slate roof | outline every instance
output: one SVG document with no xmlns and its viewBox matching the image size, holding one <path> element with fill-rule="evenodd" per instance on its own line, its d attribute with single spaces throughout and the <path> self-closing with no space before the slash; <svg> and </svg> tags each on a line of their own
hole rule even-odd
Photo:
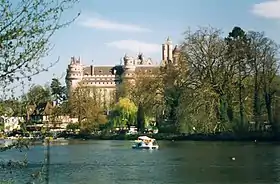
<svg viewBox="0 0 280 184">
<path fill-rule="evenodd" d="M 29 105 L 27 108 L 27 113 L 30 115 L 50 115 L 52 110 L 53 106 L 50 102 L 44 102 L 46 103 L 41 103 L 37 105 Z"/>
<path fill-rule="evenodd" d="M 113 72 L 114 66 L 87 66 L 89 67 L 85 67 L 84 70 L 84 75 L 93 75 L 93 74 L 96 75 L 113 75 Z M 93 69 L 93 73 L 92 73 L 92 69 Z"/>
</svg>

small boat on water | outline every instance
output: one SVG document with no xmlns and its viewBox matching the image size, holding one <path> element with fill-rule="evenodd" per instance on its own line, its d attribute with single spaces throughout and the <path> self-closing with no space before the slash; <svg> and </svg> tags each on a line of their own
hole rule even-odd
<svg viewBox="0 0 280 184">
<path fill-rule="evenodd" d="M 147 136 L 142 136 L 138 137 L 137 141 L 136 139 L 134 145 L 131 147 L 134 149 L 158 149 L 159 147 L 159 146 L 156 141 L 156 140 Z"/>
</svg>

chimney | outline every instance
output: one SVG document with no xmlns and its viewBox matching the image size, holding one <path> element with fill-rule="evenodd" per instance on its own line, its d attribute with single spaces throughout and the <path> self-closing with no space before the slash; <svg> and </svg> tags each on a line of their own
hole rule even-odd
<svg viewBox="0 0 280 184">
<path fill-rule="evenodd" d="M 75 64 L 75 57 L 71 57 L 71 64 Z"/>
<path fill-rule="evenodd" d="M 57 103 L 54 99 L 52 106 L 53 105 L 54 108 L 57 104 Z"/>
<path fill-rule="evenodd" d="M 92 64 L 90 67 L 91 69 L 90 73 L 91 71 L 91 76 L 95 75 L 94 74 L 94 68 Z"/>
</svg>

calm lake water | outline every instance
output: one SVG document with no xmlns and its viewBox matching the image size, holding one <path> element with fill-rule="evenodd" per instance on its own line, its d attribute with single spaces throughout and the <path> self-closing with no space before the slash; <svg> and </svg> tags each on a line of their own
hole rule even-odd
<svg viewBox="0 0 280 184">
<path fill-rule="evenodd" d="M 182 183 L 193 184 L 201 183 L 210 184 L 223 184 L 232 183 L 241 184 L 249 183 L 253 184 L 262 183 L 279 183 L 280 179 L 280 145 L 275 144 L 255 143 L 215 142 L 176 142 L 160 141 L 160 150 L 132 150 L 130 141 L 71 141 L 64 145 L 51 145 L 50 184 L 184 184 Z M 44 158 L 45 146 L 33 146 L 27 153 L 29 163 L 27 168 L 13 170 L 12 174 L 6 170 L 0 169 L 0 178 L 6 178 L 11 174 L 15 181 L 20 184 L 25 183 L 32 173 L 40 170 Z M 20 152 L 15 150 L 0 153 L 0 160 L 7 160 L 12 159 L 19 160 L 24 159 L 25 152 Z M 231 157 L 236 157 L 235 161 L 231 160 Z"/>
</svg>

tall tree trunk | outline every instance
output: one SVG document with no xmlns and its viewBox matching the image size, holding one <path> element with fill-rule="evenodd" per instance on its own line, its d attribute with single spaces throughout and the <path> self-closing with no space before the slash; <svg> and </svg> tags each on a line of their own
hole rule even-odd
<svg viewBox="0 0 280 184">
<path fill-rule="evenodd" d="M 220 116 L 219 118 L 221 122 L 222 123 L 226 123 L 228 122 L 228 118 L 227 114 L 228 108 L 227 100 L 225 95 L 221 95 L 220 100 L 220 112 L 219 116 Z"/>
<path fill-rule="evenodd" d="M 243 101 L 242 90 L 243 88 L 242 83 L 241 68 L 241 64 L 239 60 L 239 96 L 238 94 L 239 98 L 239 106 L 240 122 L 241 126 L 245 125 L 244 124 L 244 108 Z"/>
<path fill-rule="evenodd" d="M 279 115 L 280 107 L 280 103 L 279 98 L 276 98 L 274 102 L 273 115 L 273 119 L 272 130 L 276 135 L 278 132 L 280 120 L 280 113 Z"/>
<path fill-rule="evenodd" d="M 273 124 L 272 115 L 272 95 L 268 92 L 266 90 L 265 95 L 265 99 L 266 107 L 267 111 L 268 121 L 270 124 Z"/>
<path fill-rule="evenodd" d="M 144 105 L 140 102 L 138 106 L 137 117 L 137 128 L 139 132 L 143 132 L 145 129 L 145 116 L 143 106 Z"/>
<path fill-rule="evenodd" d="M 260 114 L 261 116 L 260 103 L 259 88 L 258 77 L 258 73 L 257 70 L 254 78 L 254 100 L 253 104 L 254 102 L 253 110 L 255 125 L 255 129 L 259 129 L 258 128 L 260 124 Z"/>
<path fill-rule="evenodd" d="M 230 123 L 234 122 L 233 121 L 234 116 L 233 112 L 232 97 L 228 97 L 228 101 L 227 99 L 228 103 L 227 114 L 227 116 Z"/>
</svg>

